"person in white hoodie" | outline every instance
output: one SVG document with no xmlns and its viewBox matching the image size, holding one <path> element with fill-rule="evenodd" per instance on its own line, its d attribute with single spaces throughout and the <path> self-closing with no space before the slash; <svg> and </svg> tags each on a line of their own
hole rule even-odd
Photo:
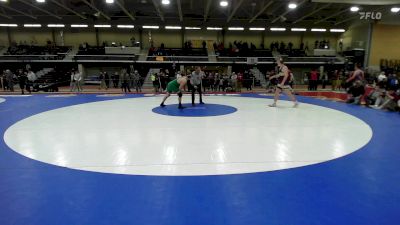
<svg viewBox="0 0 400 225">
<path fill-rule="evenodd" d="M 31 93 L 31 89 L 34 84 L 34 82 L 35 82 L 37 78 L 34 72 L 33 71 L 29 69 L 27 75 L 28 82 L 26 86 L 26 90 L 30 93 Z"/>
<path fill-rule="evenodd" d="M 387 82 L 387 77 L 385 73 L 385 72 L 382 71 L 377 77 L 377 85 L 380 87 L 385 87 Z"/>
</svg>

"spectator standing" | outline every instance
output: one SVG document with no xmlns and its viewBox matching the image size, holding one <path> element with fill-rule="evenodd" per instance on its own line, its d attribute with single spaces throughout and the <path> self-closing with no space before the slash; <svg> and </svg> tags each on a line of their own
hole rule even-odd
<svg viewBox="0 0 400 225">
<path fill-rule="evenodd" d="M 313 69 L 310 74 L 310 78 L 309 80 L 311 88 L 311 90 L 317 91 L 318 81 L 318 73 L 316 69 Z"/>
<path fill-rule="evenodd" d="M 340 90 L 341 88 L 341 79 L 340 74 L 342 73 L 338 70 L 335 70 L 333 74 L 332 85 L 332 90 L 334 91 L 338 89 Z"/>
<path fill-rule="evenodd" d="M 248 71 L 245 71 L 244 74 L 244 85 L 247 91 L 251 90 L 251 83 L 252 83 L 250 75 Z"/>
<path fill-rule="evenodd" d="M 71 70 L 70 75 L 70 92 L 72 92 L 75 86 L 75 82 L 74 77 L 75 70 L 73 70 L 75 69 Z"/>
<path fill-rule="evenodd" d="M 159 83 L 157 74 L 151 74 L 151 81 L 152 81 L 155 93 L 157 93 L 159 88 Z"/>
<path fill-rule="evenodd" d="M 327 84 L 329 80 L 328 75 L 328 73 L 326 71 L 322 74 L 321 79 L 322 85 L 322 89 L 325 89 Z"/>
<path fill-rule="evenodd" d="M 214 80 L 215 76 L 214 72 L 210 72 L 208 75 L 208 77 L 206 79 L 208 80 L 209 90 L 213 91 L 214 89 L 214 85 L 215 81 Z"/>
<path fill-rule="evenodd" d="M 7 85 L 5 76 L 6 72 L 4 69 L 0 75 L 0 79 L 1 89 L 2 87 L 5 92 L 6 88 Z"/>
<path fill-rule="evenodd" d="M 134 88 L 135 88 L 137 93 L 142 92 L 141 87 L 141 77 L 137 70 L 135 70 L 133 74 L 133 80 Z"/>
<path fill-rule="evenodd" d="M 231 76 L 231 80 L 232 86 L 233 91 L 234 91 L 236 92 L 238 88 L 237 86 L 237 82 L 238 78 L 236 73 L 234 71 Z"/>
<path fill-rule="evenodd" d="M 72 91 L 75 91 L 82 92 L 82 87 L 81 83 L 82 79 L 82 74 L 78 71 L 74 71 L 73 78 L 74 82 L 73 83 L 73 87 Z"/>
<path fill-rule="evenodd" d="M 218 91 L 225 91 L 224 85 L 224 81 L 223 76 L 219 76 L 219 78 L 215 81 L 218 81 Z"/>
<path fill-rule="evenodd" d="M 24 95 L 25 86 L 27 82 L 27 77 L 25 73 L 24 73 L 22 69 L 20 69 L 18 73 L 17 79 L 18 77 L 19 86 L 21 90 L 21 94 Z"/>
<path fill-rule="evenodd" d="M 109 74 L 105 71 L 104 70 L 103 74 L 105 82 L 106 88 L 107 90 L 109 88 L 110 80 Z"/>
<path fill-rule="evenodd" d="M 113 80 L 113 84 L 114 88 L 118 88 L 119 86 L 119 79 L 120 81 L 119 77 L 119 73 L 117 72 L 115 72 L 112 78 Z"/>
<path fill-rule="evenodd" d="M 100 84 L 100 88 L 99 88 L 100 90 L 104 88 L 105 89 L 107 90 L 107 86 L 106 85 L 104 73 L 101 71 L 99 76 Z"/>
<path fill-rule="evenodd" d="M 128 91 L 131 92 L 129 85 L 130 77 L 126 70 L 127 69 L 123 69 L 121 73 L 121 88 L 123 92 L 127 93 Z"/>
<path fill-rule="evenodd" d="M 12 73 L 11 70 L 7 69 L 5 74 L 6 76 L 6 80 L 8 87 L 11 92 L 14 92 L 14 78 L 16 77 L 15 74 Z"/>
<path fill-rule="evenodd" d="M 240 92 L 241 92 L 243 81 L 243 73 L 241 72 L 240 71 L 237 75 L 237 91 Z"/>
<path fill-rule="evenodd" d="M 35 73 L 31 70 L 29 68 L 27 75 L 28 82 L 26 88 L 29 93 L 31 93 L 31 90 L 34 85 L 35 82 L 37 78 Z"/>
</svg>

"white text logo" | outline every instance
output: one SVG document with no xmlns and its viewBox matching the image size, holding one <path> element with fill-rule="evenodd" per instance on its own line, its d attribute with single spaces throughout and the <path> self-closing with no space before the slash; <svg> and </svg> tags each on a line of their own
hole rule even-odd
<svg viewBox="0 0 400 225">
<path fill-rule="evenodd" d="M 380 12 L 362 12 L 358 13 L 360 14 L 360 19 L 363 20 L 363 19 L 367 20 L 371 19 L 372 20 L 380 20 L 382 17 L 382 13 Z"/>
</svg>

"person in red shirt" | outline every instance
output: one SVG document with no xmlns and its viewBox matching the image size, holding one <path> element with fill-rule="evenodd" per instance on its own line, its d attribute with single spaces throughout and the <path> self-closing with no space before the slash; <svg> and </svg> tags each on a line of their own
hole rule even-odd
<svg viewBox="0 0 400 225">
<path fill-rule="evenodd" d="M 318 73 L 316 69 L 313 69 L 310 74 L 310 80 L 311 86 L 310 84 L 311 88 L 309 89 L 314 90 L 316 91 L 317 90 L 318 82 Z"/>
</svg>

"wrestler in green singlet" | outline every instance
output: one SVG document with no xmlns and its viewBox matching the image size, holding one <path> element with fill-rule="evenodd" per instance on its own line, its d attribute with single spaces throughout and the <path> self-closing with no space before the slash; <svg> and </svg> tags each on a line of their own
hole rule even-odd
<svg viewBox="0 0 400 225">
<path fill-rule="evenodd" d="M 187 83 L 187 78 L 186 74 L 182 73 L 180 78 L 178 78 L 172 81 L 167 84 L 167 92 L 161 104 L 160 105 L 161 107 L 165 107 L 165 104 L 164 104 L 167 98 L 173 93 L 177 93 L 179 98 L 179 106 L 178 108 L 182 109 L 184 108 L 181 103 L 182 101 L 182 96 L 183 96 L 182 92 Z"/>
</svg>

